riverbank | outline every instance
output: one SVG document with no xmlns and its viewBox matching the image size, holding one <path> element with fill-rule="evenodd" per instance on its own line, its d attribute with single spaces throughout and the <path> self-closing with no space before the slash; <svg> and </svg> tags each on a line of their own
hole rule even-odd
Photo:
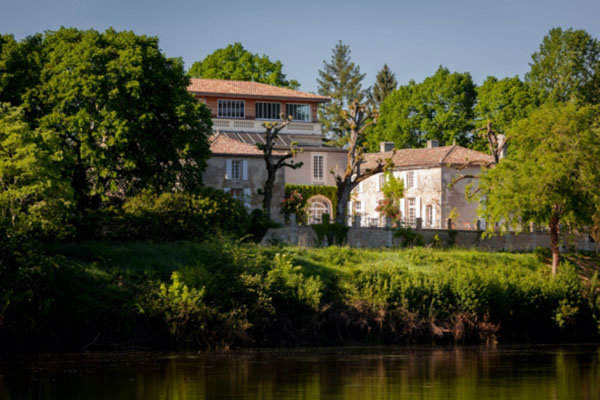
<svg viewBox="0 0 600 400">
<path fill-rule="evenodd" d="M 491 253 L 469 250 L 442 250 L 419 248 L 403 250 L 367 250 L 333 247 L 321 249 L 305 249 L 293 247 L 263 247 L 224 240 L 203 243 L 85 242 L 46 246 L 43 257 L 30 259 L 11 276 L 12 282 L 5 281 L 0 310 L 0 345 L 3 351 L 73 351 L 103 349 L 154 349 L 307 346 L 362 344 L 452 343 L 519 343 L 599 340 L 600 302 L 593 274 L 595 261 L 586 260 L 586 271 L 569 263 L 562 264 L 559 275 L 553 280 L 543 259 L 534 254 Z"/>
</svg>

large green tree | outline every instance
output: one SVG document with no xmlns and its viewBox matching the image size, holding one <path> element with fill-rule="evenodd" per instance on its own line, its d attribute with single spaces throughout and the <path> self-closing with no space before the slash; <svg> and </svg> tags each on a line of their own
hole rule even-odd
<svg viewBox="0 0 600 400">
<path fill-rule="evenodd" d="M 347 122 L 343 115 L 343 111 L 348 108 L 354 102 L 362 103 L 366 93 L 361 84 L 366 74 L 360 73 L 360 67 L 351 61 L 351 52 L 349 46 L 340 41 L 333 48 L 330 62 L 323 60 L 323 68 L 318 72 L 319 76 L 317 79 L 319 95 L 331 97 L 332 101 L 319 108 L 319 118 L 323 125 L 324 130 L 334 144 L 346 145 L 349 139 Z"/>
<path fill-rule="evenodd" d="M 532 112 L 530 116 L 513 125 L 508 133 L 511 149 L 507 158 L 500 161 L 495 167 L 484 171 L 478 183 L 477 197 L 480 201 L 479 214 L 486 220 L 488 231 L 493 232 L 497 223 L 502 231 L 511 228 L 519 231 L 534 223 L 549 227 L 553 262 L 553 274 L 557 271 L 559 259 L 559 240 L 560 224 L 565 229 L 591 225 L 600 186 L 600 172 L 597 165 L 600 155 L 600 109 L 596 106 L 578 107 L 573 101 L 565 104 L 545 105 Z"/>
<path fill-rule="evenodd" d="M 266 55 L 262 55 L 252 53 L 245 49 L 239 41 L 224 48 L 216 50 L 202 60 L 194 62 L 189 71 L 189 76 L 197 78 L 202 78 L 232 80 L 251 81 L 277 86 L 296 89 L 301 85 L 295 80 L 287 80 L 286 75 L 282 72 L 283 66 L 280 60 L 273 61 Z"/>
<path fill-rule="evenodd" d="M 56 237 L 67 233 L 67 214 L 72 204 L 72 191 L 68 182 L 63 180 L 60 171 L 52 160 L 52 155 L 40 146 L 46 133 L 36 130 L 32 130 L 24 120 L 22 110 L 5 103 L 0 103 L 0 224 L 9 228 L 14 233 L 33 233 Z"/>
<path fill-rule="evenodd" d="M 44 148 L 52 154 L 64 178 L 73 188 L 78 209 L 95 208 L 112 199 L 116 201 L 147 188 L 158 191 L 193 190 L 201 185 L 201 177 L 209 151 L 208 136 L 211 132 L 211 122 L 208 109 L 196 102 L 186 89 L 189 83 L 181 60 L 168 58 L 159 50 L 157 38 L 136 35 L 132 32 L 120 32 L 110 29 L 102 33 L 96 31 L 61 28 L 44 34 L 39 55 L 41 68 L 37 82 L 21 96 L 30 126 L 48 133 L 44 137 Z"/>
<path fill-rule="evenodd" d="M 480 128 L 486 126 L 488 123 L 493 124 L 494 130 L 500 134 L 506 134 L 512 123 L 528 116 L 539 104 L 538 99 L 534 92 L 527 83 L 520 80 L 518 76 L 510 78 L 499 79 L 490 75 L 482 85 L 477 88 L 477 103 L 474 109 L 475 115 L 475 125 Z M 474 141 L 472 147 L 480 150 L 484 150 L 488 148 L 488 142 L 483 135 L 473 138 Z"/>
<path fill-rule="evenodd" d="M 0 102 L 7 102 L 14 106 L 19 106 L 22 102 L 22 97 L 25 92 L 39 83 L 40 72 L 41 68 L 41 54 L 42 35 L 38 34 L 26 38 L 19 42 L 15 40 L 12 35 L 0 35 Z"/>
<path fill-rule="evenodd" d="M 378 109 L 381 104 L 389 94 L 395 90 L 397 86 L 397 81 L 394 73 L 390 69 L 386 63 L 382 68 L 376 76 L 376 80 L 371 90 L 370 94 L 371 100 Z"/>
<path fill-rule="evenodd" d="M 526 76 L 526 80 L 532 84 L 544 97 L 551 101 L 566 101 L 572 98 L 576 98 L 583 101 L 596 104 L 600 103 L 600 42 L 583 30 L 553 28 L 543 39 L 538 51 L 533 54 L 530 71 Z"/>
<path fill-rule="evenodd" d="M 471 131 L 474 126 L 473 119 L 473 109 L 476 99 L 476 88 L 469 73 L 452 73 L 446 68 L 440 66 L 434 75 L 419 83 L 412 81 L 407 85 L 401 86 L 387 97 L 381 105 L 379 121 L 369 141 L 371 150 L 376 151 L 380 141 L 393 141 L 398 148 L 407 147 L 422 147 L 428 138 L 437 140 L 443 145 L 451 145 L 455 140 L 462 145 L 470 145 L 472 141 Z"/>
</svg>

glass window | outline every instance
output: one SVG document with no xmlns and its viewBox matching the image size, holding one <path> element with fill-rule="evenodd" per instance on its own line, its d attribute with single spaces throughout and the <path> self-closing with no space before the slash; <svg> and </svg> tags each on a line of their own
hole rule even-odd
<svg viewBox="0 0 600 400">
<path fill-rule="evenodd" d="M 237 179 L 237 180 L 241 179 L 241 161 L 239 160 L 232 160 L 232 169 L 231 173 L 232 177 L 231 179 Z"/>
<path fill-rule="evenodd" d="M 416 205 L 415 198 L 409 198 L 407 199 L 408 207 L 408 224 L 412 226 L 416 223 Z"/>
<path fill-rule="evenodd" d="M 427 205 L 426 210 L 426 223 L 429 228 L 433 227 L 433 210 L 432 205 Z"/>
<path fill-rule="evenodd" d="M 243 190 L 238 188 L 236 189 L 232 188 L 231 190 L 230 188 L 230 195 L 233 197 L 237 199 L 241 199 L 243 194 L 242 191 Z"/>
<path fill-rule="evenodd" d="M 319 200 L 315 200 L 310 202 L 309 211 L 309 224 L 317 224 L 322 222 L 322 215 L 327 214 L 331 215 L 328 203 L 324 201 Z"/>
<path fill-rule="evenodd" d="M 409 171 L 407 174 L 407 183 L 406 187 L 409 188 L 415 187 L 414 186 L 414 171 Z"/>
<path fill-rule="evenodd" d="M 286 104 L 286 116 L 292 116 L 293 121 L 311 121 L 310 105 L 306 104 Z"/>
<path fill-rule="evenodd" d="M 255 117 L 258 119 L 267 119 L 276 120 L 280 118 L 281 108 L 280 103 L 256 102 L 256 112 Z"/>
<path fill-rule="evenodd" d="M 244 107 L 244 100 L 218 100 L 218 111 L 217 116 L 227 118 L 245 118 Z"/>
<path fill-rule="evenodd" d="M 314 180 L 320 181 L 323 180 L 323 156 L 321 155 L 315 155 L 313 158 L 313 176 Z"/>
</svg>

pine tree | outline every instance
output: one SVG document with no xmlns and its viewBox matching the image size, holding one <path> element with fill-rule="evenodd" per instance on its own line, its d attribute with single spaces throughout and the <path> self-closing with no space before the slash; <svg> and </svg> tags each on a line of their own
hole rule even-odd
<svg viewBox="0 0 600 400">
<path fill-rule="evenodd" d="M 362 102 L 366 94 L 362 87 L 361 83 L 366 74 L 360 74 L 360 67 L 351 61 L 350 48 L 340 40 L 333 49 L 330 62 L 323 61 L 323 67 L 319 72 L 319 78 L 317 78 L 318 88 L 318 93 L 324 96 L 328 96 L 332 98 L 331 102 L 321 107 L 319 111 L 319 117 L 323 124 L 324 129 L 332 143 L 342 145 L 347 142 L 347 122 L 342 116 L 342 111 L 347 108 L 354 102 Z"/>
<path fill-rule="evenodd" d="M 376 77 L 376 81 L 372 89 L 372 101 L 378 109 L 381 103 L 392 91 L 396 89 L 397 85 L 397 81 L 393 72 L 389 68 L 386 63 L 378 73 Z"/>
</svg>

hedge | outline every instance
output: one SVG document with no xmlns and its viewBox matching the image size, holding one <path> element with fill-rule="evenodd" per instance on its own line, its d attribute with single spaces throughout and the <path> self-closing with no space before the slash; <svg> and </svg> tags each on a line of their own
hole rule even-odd
<svg viewBox="0 0 600 400">
<path fill-rule="evenodd" d="M 305 207 L 307 200 L 316 195 L 321 195 L 327 197 L 331 201 L 332 205 L 332 213 L 331 217 L 335 218 L 337 207 L 337 186 L 313 185 L 307 185 L 285 184 L 285 196 L 288 197 L 292 191 L 297 190 L 302 196 L 302 207 Z"/>
</svg>

